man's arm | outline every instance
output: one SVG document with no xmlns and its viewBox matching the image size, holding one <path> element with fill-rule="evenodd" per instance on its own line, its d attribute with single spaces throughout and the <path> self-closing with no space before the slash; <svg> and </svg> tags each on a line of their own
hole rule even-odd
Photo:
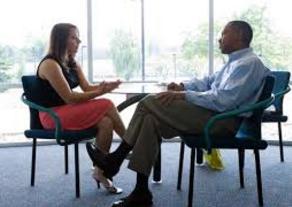
<svg viewBox="0 0 292 207">
<path fill-rule="evenodd" d="M 184 90 L 188 90 L 201 92 L 205 91 L 210 90 L 210 87 L 214 80 L 217 74 L 217 72 L 211 75 L 203 77 L 205 78 L 199 79 L 195 77 L 193 78 L 189 81 L 184 82 L 180 83 L 184 86 Z"/>
<path fill-rule="evenodd" d="M 260 61 L 254 61 L 247 64 L 240 65 L 233 69 L 231 73 L 227 74 L 229 77 L 224 78 L 218 86 L 212 85 L 211 89 L 207 91 L 203 92 L 190 91 L 186 91 L 185 98 L 188 101 L 197 105 L 219 112 L 228 110 L 233 109 L 242 105 L 243 104 L 253 103 L 257 99 L 257 95 L 261 85 L 264 78 L 267 74 L 267 71 L 264 67 Z"/>
</svg>

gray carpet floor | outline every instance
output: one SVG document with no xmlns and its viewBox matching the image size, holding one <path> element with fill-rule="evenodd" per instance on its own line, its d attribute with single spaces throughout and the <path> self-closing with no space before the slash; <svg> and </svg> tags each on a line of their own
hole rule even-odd
<svg viewBox="0 0 292 207">
<path fill-rule="evenodd" d="M 119 174 L 115 178 L 115 183 L 124 189 L 124 193 L 120 195 L 110 195 L 103 189 L 97 189 L 95 182 L 91 177 L 91 163 L 85 149 L 85 145 L 81 143 L 79 155 L 80 158 L 81 196 L 80 200 L 75 198 L 75 188 L 73 147 L 70 147 L 69 156 L 69 174 L 65 176 L 64 172 L 63 149 L 57 145 L 43 146 L 38 146 L 36 178 L 36 183 L 35 187 L 30 187 L 30 179 L 31 147 L 14 147 L 0 148 L 0 207 L 73 207 L 77 206 L 92 207 L 110 207 L 112 202 L 117 199 L 128 194 L 134 186 L 136 177 L 134 173 L 127 168 L 127 160 L 123 165 Z M 205 207 L 224 207 L 228 206 L 245 207 L 258 206 L 253 153 L 250 151 L 246 153 L 245 174 L 245 188 L 240 190 L 239 186 L 237 152 L 233 150 L 224 150 L 222 152 L 226 168 L 222 171 L 215 171 L 211 170 L 206 166 L 197 166 L 195 178 L 194 206 Z M 285 162 L 280 164 L 278 150 L 278 146 L 269 146 L 266 150 L 261 153 L 262 174 L 263 182 L 263 193 L 265 206 L 273 206 L 287 207 L 292 206 L 292 147 L 285 147 Z M 179 152 L 179 143 L 162 143 L 162 184 L 149 184 L 154 196 L 155 207 L 181 207 L 186 206 L 187 201 L 189 158 L 189 149 L 186 152 L 182 188 L 181 192 L 176 190 L 177 173 Z M 113 149 L 118 145 L 114 142 Z"/>
</svg>

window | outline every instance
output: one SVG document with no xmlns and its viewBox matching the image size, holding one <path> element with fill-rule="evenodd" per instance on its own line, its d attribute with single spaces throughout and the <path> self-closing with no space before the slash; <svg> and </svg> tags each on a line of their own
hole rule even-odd
<svg viewBox="0 0 292 207">
<path fill-rule="evenodd" d="M 35 73 L 37 65 L 46 51 L 50 31 L 54 24 L 61 22 L 70 22 L 77 25 L 79 27 L 81 34 L 81 39 L 87 40 L 82 33 L 86 33 L 86 26 L 85 12 L 86 4 L 82 1 L 76 1 L 64 0 L 60 1 L 56 0 L 45 1 L 31 0 L 24 1 L 10 0 L 1 5 L 0 22 L 1 27 L 6 29 L 1 29 L 0 50 L 0 82 L 7 82 L 11 81 L 15 82 L 19 82 L 19 77 L 23 74 L 31 74 Z"/>
<path fill-rule="evenodd" d="M 141 80 L 141 69 L 140 65 L 141 47 L 141 5 L 139 0 L 94 0 L 92 3 L 92 25 L 93 47 L 93 81 L 99 81 L 105 79 L 121 79 L 125 81 Z"/>
<path fill-rule="evenodd" d="M 86 39 L 84 34 L 86 34 L 86 1 L 54 0 L 47 1 L 31 0 L 21 1 L 15 0 L 2 1 L 1 7 L 0 18 L 1 31 L 0 44 L 0 112 L 1 116 L 0 121 L 0 139 L 9 142 L 21 141 L 25 140 L 23 134 L 23 130 L 29 126 L 29 120 L 27 108 L 21 103 L 20 98 L 22 90 L 20 84 L 20 77 L 24 74 L 35 74 L 38 63 L 45 53 L 47 48 L 47 42 L 49 38 L 50 31 L 54 24 L 61 22 L 71 22 L 79 27 L 82 41 L 86 43 Z M 12 135 L 15 139 L 11 139 Z M 79 58 L 82 58 L 79 53 Z"/>
<path fill-rule="evenodd" d="M 251 45 L 256 53 L 260 56 L 266 65 L 270 68 L 276 70 L 291 70 L 292 62 L 292 30 L 289 26 L 292 15 L 290 11 L 290 6 L 291 4 L 289 0 L 284 0 L 278 1 L 268 0 L 264 1 L 260 0 L 248 0 L 242 1 L 222 0 L 220 3 L 215 5 L 215 20 L 216 18 L 215 26 L 220 27 L 227 22 L 234 19 L 240 19 L 245 20 L 250 23 L 254 31 L 254 37 Z M 223 64 L 222 63 L 223 58 L 218 54 L 215 58 L 217 65 Z"/>
<path fill-rule="evenodd" d="M 208 1 L 178 0 L 169 1 L 167 0 L 147 0 L 145 3 L 145 57 L 145 65 L 146 79 L 149 80 L 164 81 L 176 80 L 188 78 L 195 75 L 199 75 L 207 71 L 208 63 L 207 57 L 208 55 Z"/>
<path fill-rule="evenodd" d="M 276 70 L 287 70 L 292 71 L 292 31 L 289 22 L 292 17 L 290 0 L 241 0 L 237 1 L 229 0 L 214 1 L 174 0 L 92 0 L 85 1 L 55 0 L 46 1 L 32 0 L 21 1 L 17 0 L 9 0 L 2 2 L 0 17 L 1 32 L 0 43 L 0 115 L 0 138 L 4 136 L 18 134 L 23 138 L 23 129 L 27 128 L 29 119 L 27 109 L 19 100 L 21 92 L 20 77 L 24 74 L 35 74 L 37 65 L 46 52 L 50 31 L 53 25 L 60 22 L 70 22 L 78 26 L 82 42 L 77 56 L 86 74 L 93 74 L 89 79 L 95 82 L 104 80 L 119 79 L 126 81 L 179 81 L 183 79 L 188 79 L 192 76 L 201 76 L 213 70 L 213 61 L 215 72 L 226 62 L 226 56 L 222 55 L 218 48 L 218 39 L 221 34 L 221 30 L 228 21 L 236 19 L 248 20 L 254 29 L 254 38 L 251 46 L 269 68 Z M 214 51 L 209 51 L 209 21 L 209 20 L 214 19 L 211 25 L 214 32 Z M 289 140 L 288 130 L 292 123 L 288 122 L 283 130 L 283 137 Z M 285 97 L 285 104 L 291 102 L 291 93 Z M 209 57 L 209 52 L 214 52 L 214 59 Z M 26 118 L 19 120 L 18 115 L 13 117 L 13 113 Z M 292 116 L 291 112 L 287 111 L 288 116 Z M 277 131 L 273 137 L 277 138 Z M 90 35 L 93 41 L 88 40 Z M 91 54 L 89 47 L 93 49 Z"/>
</svg>

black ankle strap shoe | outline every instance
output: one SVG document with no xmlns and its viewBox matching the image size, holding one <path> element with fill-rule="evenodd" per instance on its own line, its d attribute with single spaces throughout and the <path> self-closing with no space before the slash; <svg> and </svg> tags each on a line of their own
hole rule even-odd
<svg viewBox="0 0 292 207">
<path fill-rule="evenodd" d="M 111 178 L 116 175 L 119 171 L 119 167 L 120 167 L 116 162 L 107 155 L 105 154 L 99 149 L 91 143 L 87 142 L 89 143 L 86 143 L 86 148 L 89 156 L 94 164 L 95 165 L 104 171 L 103 174 L 106 178 Z"/>
</svg>

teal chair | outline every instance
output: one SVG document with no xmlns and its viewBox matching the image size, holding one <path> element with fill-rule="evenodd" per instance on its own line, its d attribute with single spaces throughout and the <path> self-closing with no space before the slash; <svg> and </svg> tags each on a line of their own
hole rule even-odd
<svg viewBox="0 0 292 207">
<path fill-rule="evenodd" d="M 78 145 L 80 141 L 88 140 L 94 138 L 97 132 L 97 128 L 91 128 L 84 130 L 63 130 L 60 120 L 56 113 L 52 109 L 41 106 L 41 98 L 43 95 L 37 77 L 32 75 L 33 76 L 23 76 L 22 79 L 23 88 L 24 92 L 21 98 L 24 103 L 29 107 L 30 117 L 30 129 L 24 131 L 25 137 L 33 139 L 32 148 L 32 154 L 31 177 L 31 186 L 34 186 L 35 182 L 36 155 L 37 143 L 37 139 L 44 139 L 55 140 L 60 146 L 64 146 L 65 152 L 65 174 L 69 173 L 68 172 L 68 145 L 74 144 L 75 160 L 75 177 L 76 197 L 79 198 L 80 196 L 80 186 L 79 163 L 79 149 Z M 52 117 L 55 123 L 56 129 L 54 130 L 48 130 L 43 128 L 38 115 L 39 111 L 46 112 Z"/>
<path fill-rule="evenodd" d="M 265 81 L 262 93 L 256 104 L 248 105 L 246 107 L 218 114 L 212 117 L 207 123 L 204 129 L 204 133 L 200 136 L 196 135 L 184 134 L 180 136 L 183 142 L 181 144 L 181 149 L 179 163 L 179 168 L 177 188 L 179 191 L 181 188 L 181 184 L 184 153 L 184 145 L 185 145 L 191 148 L 190 161 L 189 183 L 188 202 L 188 207 L 191 207 L 193 202 L 194 177 L 195 173 L 195 169 L 194 164 L 196 152 L 199 149 L 205 149 L 210 153 L 212 148 L 223 149 L 234 149 L 238 150 L 239 160 L 239 165 L 240 185 L 242 189 L 244 186 L 244 171 L 243 173 L 244 164 L 245 150 L 253 150 L 255 155 L 256 171 L 257 182 L 258 200 L 260 206 L 263 206 L 262 183 L 261 176 L 260 157 L 259 150 L 263 150 L 267 148 L 267 142 L 262 139 L 261 131 L 262 115 L 264 110 L 273 103 L 275 97 L 271 94 L 274 83 L 274 76 L 268 76 Z M 210 132 L 212 128 L 217 121 L 237 116 L 248 112 L 252 112 L 252 116 L 244 118 L 242 121 L 238 131 L 234 137 L 223 137 L 211 136 Z"/>
<path fill-rule="evenodd" d="M 280 158 L 281 162 L 284 162 L 284 154 L 282 136 L 282 130 L 281 123 L 286 122 L 287 122 L 288 118 L 288 116 L 284 115 L 283 112 L 283 105 L 284 95 L 288 93 L 290 91 L 289 82 L 290 76 L 290 72 L 286 71 L 273 71 L 272 74 L 275 78 L 275 82 L 272 93 L 275 95 L 275 99 L 272 105 L 274 108 L 274 110 L 265 110 L 264 112 L 262 121 L 266 123 L 277 123 L 278 127 L 279 145 L 280 154 Z"/>
</svg>

